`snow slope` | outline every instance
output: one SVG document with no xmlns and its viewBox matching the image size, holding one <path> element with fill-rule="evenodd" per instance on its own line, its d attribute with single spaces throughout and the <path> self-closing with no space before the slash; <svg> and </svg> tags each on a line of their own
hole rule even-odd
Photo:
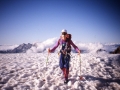
<svg viewBox="0 0 120 90">
<path fill-rule="evenodd" d="M 63 76 L 61 71 L 59 67 L 59 62 L 57 53 L 53 53 L 49 55 L 49 58 L 47 66 L 46 65 L 47 53 L 34 53 L 30 54 L 24 53 L 20 53 L 16 54 L 0 54 L 0 86 L 1 90 L 120 90 L 120 55 L 105 54 L 101 53 L 99 54 L 91 53 L 85 54 L 81 54 L 82 65 L 81 70 L 82 68 L 82 75 L 84 76 L 85 80 L 80 82 L 78 77 L 80 73 L 79 70 L 80 66 L 79 65 L 79 58 L 76 53 L 72 53 L 70 65 L 70 68 L 69 81 L 67 85 L 64 85 L 63 80 Z M 43 81 L 44 78 L 47 81 Z"/>
<path fill-rule="evenodd" d="M 9 54 L 9 53 L 4 54 L 0 54 L 0 90 L 120 90 L 120 54 L 109 54 L 108 52 L 116 49 L 116 47 L 120 45 L 120 44 L 111 44 L 91 43 L 86 43 L 88 44 L 83 43 L 75 42 L 78 47 L 82 50 L 81 57 L 78 56 L 77 53 L 72 52 L 71 54 L 70 69 L 69 80 L 68 84 L 65 85 L 63 82 L 64 78 L 62 72 L 59 67 L 59 57 L 57 53 L 59 49 L 59 48 L 53 53 L 52 53 L 48 56 L 46 49 L 53 46 L 57 41 L 57 38 L 52 38 L 54 39 L 49 39 L 45 41 L 40 43 L 36 43 L 32 44 L 31 48 L 29 50 L 28 47 L 24 48 L 24 44 L 21 49 L 27 49 L 23 51 L 25 51 L 28 53 L 13 53 Z M 81 71 L 82 75 L 84 78 L 84 80 L 80 81 L 79 77 L 80 73 L 80 59 L 81 61 Z M 16 46 L 13 50 L 17 48 Z M 48 58 L 48 63 L 47 60 L 47 56 Z M 8 49 L 3 48 L 6 50 Z M 42 80 L 46 79 L 45 80 L 45 81 Z"/>
</svg>

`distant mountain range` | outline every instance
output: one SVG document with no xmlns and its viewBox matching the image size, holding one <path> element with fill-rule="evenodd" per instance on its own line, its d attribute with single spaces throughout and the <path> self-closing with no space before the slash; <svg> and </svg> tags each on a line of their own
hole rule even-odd
<svg viewBox="0 0 120 90">
<path fill-rule="evenodd" d="M 29 44 L 23 44 L 25 43 L 22 44 L 15 48 L 11 50 L 1 50 L 0 53 L 24 53 L 33 46 L 31 45 L 33 44 L 27 43 Z"/>
<path fill-rule="evenodd" d="M 46 41 L 34 43 L 34 44 L 29 43 L 27 44 L 24 43 L 19 45 L 0 45 L 0 53 L 36 53 L 47 52 L 48 47 L 49 48 L 52 48 L 56 43 L 58 40 L 58 38 L 50 38 L 52 39 L 47 39 Z M 101 52 L 105 52 L 108 53 L 112 52 L 116 53 L 114 52 L 119 51 L 120 45 L 120 44 L 114 44 L 116 43 L 112 44 L 108 44 L 94 43 L 84 43 L 74 42 L 78 47 L 81 51 L 81 53 L 97 52 L 97 53 Z M 60 50 L 59 46 L 55 51 L 56 52 L 60 51 Z M 72 52 L 75 53 L 77 52 L 72 48 Z M 119 48 L 118 49 L 118 50 L 115 49 Z"/>
</svg>

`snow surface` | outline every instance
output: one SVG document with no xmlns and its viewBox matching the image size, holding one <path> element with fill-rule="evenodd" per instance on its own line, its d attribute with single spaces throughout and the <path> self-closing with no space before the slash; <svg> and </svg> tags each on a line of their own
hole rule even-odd
<svg viewBox="0 0 120 90">
<path fill-rule="evenodd" d="M 32 47 L 34 47 L 34 49 L 32 48 L 31 47 L 31 51 L 27 51 L 27 53 L 24 53 L 0 54 L 0 90 L 120 90 L 120 55 L 118 54 L 109 54 L 108 52 L 117 46 L 115 45 L 117 44 L 109 45 L 105 45 L 98 43 L 91 43 L 87 44 L 81 43 L 76 43 L 79 48 L 86 51 L 84 52 L 86 53 L 81 53 L 81 57 L 78 56 L 77 53 L 72 52 L 71 54 L 70 69 L 69 80 L 68 84 L 64 84 L 64 78 L 62 72 L 59 67 L 59 57 L 57 53 L 58 48 L 56 52 L 52 53 L 48 56 L 45 48 L 52 47 L 57 41 L 56 37 L 52 39 L 49 39 L 43 42 L 39 43 L 35 43 Z M 81 61 L 81 72 L 84 79 L 80 81 L 79 77 L 80 73 L 80 59 Z M 48 62 L 46 64 L 47 58 L 48 57 L 48 58 Z M 99 49 L 103 49 L 99 51 L 98 52 Z M 34 53 L 36 52 L 41 52 L 39 53 Z M 46 79 L 45 80 L 45 81 L 42 80 Z M 34 50 L 33 52 L 32 49 Z"/>
</svg>

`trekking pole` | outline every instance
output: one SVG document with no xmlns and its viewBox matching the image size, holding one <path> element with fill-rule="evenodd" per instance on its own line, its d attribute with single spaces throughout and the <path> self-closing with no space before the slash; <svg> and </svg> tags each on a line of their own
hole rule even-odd
<svg viewBox="0 0 120 90">
<path fill-rule="evenodd" d="M 81 75 L 81 62 L 82 64 L 81 60 L 81 56 L 79 54 L 79 60 L 80 66 L 78 67 L 80 67 L 79 71 L 80 69 L 80 74 L 79 79 L 82 80 L 83 78 Z"/>
<path fill-rule="evenodd" d="M 48 52 L 46 63 L 46 68 L 47 66 L 47 65 L 49 57 L 49 53 Z"/>
<path fill-rule="evenodd" d="M 47 70 L 47 65 L 49 57 L 49 53 L 48 53 L 46 61 L 46 68 Z M 44 78 L 45 78 L 46 74 L 46 70 L 45 69 Z M 46 80 L 44 79 L 43 79 L 44 82 Z"/>
</svg>

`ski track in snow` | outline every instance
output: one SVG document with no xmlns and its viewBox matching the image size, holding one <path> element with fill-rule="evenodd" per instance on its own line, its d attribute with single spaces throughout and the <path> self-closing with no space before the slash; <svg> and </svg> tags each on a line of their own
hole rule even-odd
<svg viewBox="0 0 120 90">
<path fill-rule="evenodd" d="M 29 54 L 25 53 L 19 53 L 17 54 L 0 54 L 0 89 L 3 90 L 120 90 L 120 55 L 116 54 L 117 55 L 100 53 L 99 54 L 93 53 L 89 53 L 81 54 L 81 59 L 82 63 L 81 64 L 82 76 L 83 76 L 85 80 L 84 81 L 80 81 L 78 76 L 80 75 L 80 67 L 79 58 L 77 54 L 73 53 L 71 54 L 70 69 L 69 80 L 68 84 L 64 85 L 63 80 L 64 80 L 62 72 L 59 67 L 59 57 L 57 53 L 51 53 L 48 58 L 48 62 L 46 66 L 47 54 L 48 53 L 33 53 Z M 45 79 L 45 81 L 42 80 Z"/>
</svg>

